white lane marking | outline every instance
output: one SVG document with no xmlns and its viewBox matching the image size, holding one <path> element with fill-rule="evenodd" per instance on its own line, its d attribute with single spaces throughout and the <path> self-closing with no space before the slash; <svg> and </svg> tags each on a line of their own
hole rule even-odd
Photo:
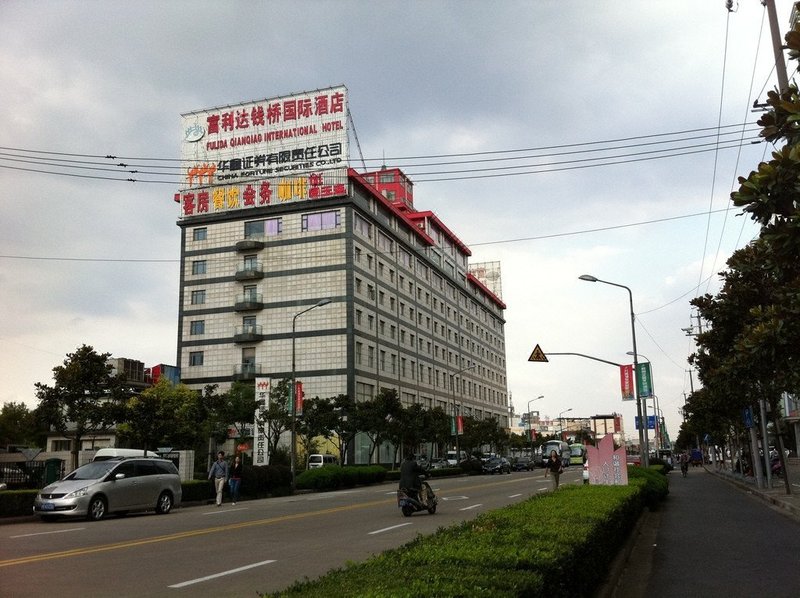
<svg viewBox="0 0 800 598">
<path fill-rule="evenodd" d="M 180 588 L 199 583 L 250 569 L 264 565 L 276 562 L 275 560 L 267 560 L 223 572 L 191 580 L 168 586 L 170 588 Z"/>
<path fill-rule="evenodd" d="M 227 508 L 223 506 L 215 510 L 209 511 L 201 514 L 206 515 L 216 515 L 233 512 L 239 511 L 248 510 L 247 507 Z"/>
<path fill-rule="evenodd" d="M 368 533 L 368 535 L 372 535 L 381 533 L 392 530 L 409 525 L 412 523 L 408 522 L 389 527 L 373 531 Z"/>
<path fill-rule="evenodd" d="M 329 492 L 318 493 L 318 494 L 306 497 L 304 500 L 309 501 L 324 500 L 328 500 L 343 495 L 351 494 L 356 491 L 350 490 L 345 491 Z"/>
<path fill-rule="evenodd" d="M 470 497 L 463 495 L 455 495 L 457 496 L 444 497 L 440 500 L 446 501 L 459 500 L 466 500 Z"/>
<path fill-rule="evenodd" d="M 474 509 L 482 506 L 482 504 L 480 503 L 478 504 L 477 504 L 466 507 L 459 509 L 460 511 L 464 511 Z"/>
<path fill-rule="evenodd" d="M 71 529 L 57 530 L 25 534 L 11 536 L 8 538 L 20 538 L 34 536 L 61 533 L 83 530 L 87 528 L 69 528 Z"/>
<path fill-rule="evenodd" d="M 523 495 L 520 493 L 517 494 L 514 494 L 509 496 L 508 498 L 515 498 Z"/>
</svg>

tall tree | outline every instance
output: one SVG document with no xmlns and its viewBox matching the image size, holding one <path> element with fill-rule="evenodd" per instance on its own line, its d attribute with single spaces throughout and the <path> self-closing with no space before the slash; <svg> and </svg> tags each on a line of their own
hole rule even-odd
<svg viewBox="0 0 800 598">
<path fill-rule="evenodd" d="M 356 417 L 361 431 L 367 434 L 371 442 L 368 462 L 372 463 L 377 449 L 387 438 L 394 421 L 400 418 L 402 410 L 402 405 L 395 389 L 382 389 L 373 400 L 356 403 Z"/>
<path fill-rule="evenodd" d="M 307 459 L 308 455 L 319 451 L 316 447 L 317 438 L 331 439 L 333 435 L 333 429 L 336 424 L 336 416 L 332 399 L 322 399 L 315 397 L 304 401 L 302 414 L 297 421 L 296 430 L 301 447 L 300 463 Z"/>
<path fill-rule="evenodd" d="M 333 406 L 335 418 L 331 429 L 334 433 L 332 439 L 338 449 L 340 457 L 340 462 L 343 466 L 347 463 L 348 455 L 348 448 L 355 438 L 359 430 L 358 420 L 356 416 L 356 403 L 351 397 L 345 394 L 340 394 L 333 399 Z"/>
<path fill-rule="evenodd" d="M 5 447 L 9 445 L 15 445 L 38 446 L 41 434 L 41 430 L 35 412 L 28 409 L 24 403 L 4 403 L 0 412 L 0 447 Z"/>
<path fill-rule="evenodd" d="M 122 401 L 127 396 L 122 384 L 125 377 L 112 374 L 112 366 L 108 363 L 109 353 L 98 354 L 91 346 L 83 345 L 73 353 L 68 354 L 62 365 L 53 368 L 53 387 L 40 383 L 36 383 L 36 394 L 39 401 L 38 409 L 47 424 L 60 434 L 71 440 L 72 467 L 76 469 L 82 440 L 88 433 L 115 423 L 109 409 Z"/>
</svg>

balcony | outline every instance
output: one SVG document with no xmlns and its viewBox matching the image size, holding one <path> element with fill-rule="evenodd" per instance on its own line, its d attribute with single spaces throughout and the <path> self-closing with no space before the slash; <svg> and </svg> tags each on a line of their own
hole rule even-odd
<svg viewBox="0 0 800 598">
<path fill-rule="evenodd" d="M 245 325 L 236 327 L 233 339 L 235 343 L 248 343 L 259 342 L 263 340 L 262 325 Z"/>
<path fill-rule="evenodd" d="M 262 369 L 260 364 L 252 363 L 235 364 L 232 377 L 234 381 L 241 381 L 254 380 L 256 376 L 262 376 Z"/>
<path fill-rule="evenodd" d="M 261 262 L 246 262 L 236 273 L 234 278 L 238 281 L 250 281 L 262 279 L 264 276 L 263 266 Z"/>
<path fill-rule="evenodd" d="M 265 247 L 265 243 L 263 237 L 257 236 L 259 237 L 249 237 L 239 241 L 235 245 L 237 252 L 261 251 Z"/>
<path fill-rule="evenodd" d="M 235 312 L 244 312 L 262 310 L 264 306 L 262 295 L 257 293 L 249 293 L 244 295 L 237 297 L 234 306 Z"/>
</svg>

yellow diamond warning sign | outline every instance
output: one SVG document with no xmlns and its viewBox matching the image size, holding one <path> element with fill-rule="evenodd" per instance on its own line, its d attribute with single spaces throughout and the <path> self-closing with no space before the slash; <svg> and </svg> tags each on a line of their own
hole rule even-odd
<svg viewBox="0 0 800 598">
<path fill-rule="evenodd" d="M 536 362 L 549 362 L 546 356 L 538 344 L 537 344 L 527 361 Z"/>
</svg>

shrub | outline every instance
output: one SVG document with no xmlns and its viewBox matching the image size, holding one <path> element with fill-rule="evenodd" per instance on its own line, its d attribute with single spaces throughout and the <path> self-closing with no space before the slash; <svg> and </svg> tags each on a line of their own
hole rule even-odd
<svg viewBox="0 0 800 598">
<path fill-rule="evenodd" d="M 271 596 L 304 596 L 357 595 L 361 597 L 427 596 L 479 596 L 592 595 L 614 556 L 623 539 L 630 533 L 642 508 L 641 496 L 644 487 L 652 482 L 649 478 L 642 478 L 630 486 L 569 486 L 480 516 L 473 520 L 439 530 L 431 536 L 419 537 L 404 546 L 387 551 L 364 562 L 338 569 L 314 581 L 297 582 L 285 590 Z"/>
<path fill-rule="evenodd" d="M 329 465 L 324 467 L 303 471 L 296 477 L 296 488 L 301 489 L 309 489 L 321 491 L 378 483 L 382 483 L 386 478 L 387 472 L 385 468 L 379 465 L 363 466 L 347 466 Z"/>
<path fill-rule="evenodd" d="M 32 515 L 34 500 L 39 490 L 22 489 L 24 490 L 10 490 L 0 491 L 0 515 L 14 517 Z"/>
</svg>

